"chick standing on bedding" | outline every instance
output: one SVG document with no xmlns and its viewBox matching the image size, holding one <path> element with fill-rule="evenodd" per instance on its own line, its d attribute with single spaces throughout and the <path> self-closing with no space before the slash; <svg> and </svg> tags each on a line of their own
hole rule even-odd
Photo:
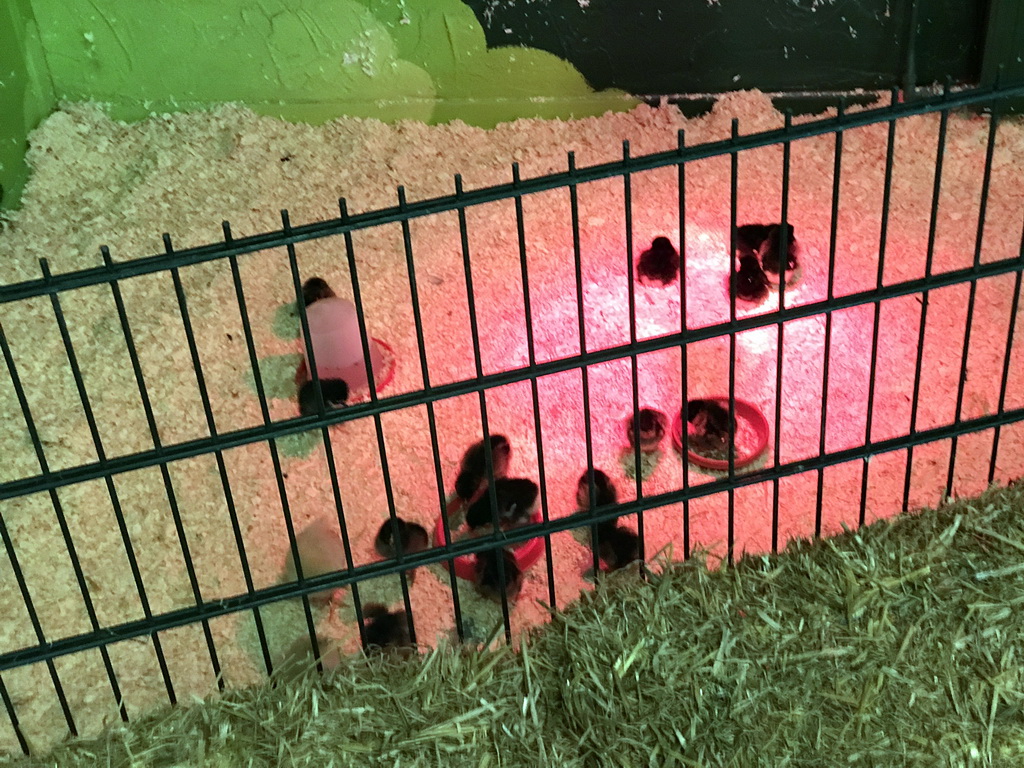
<svg viewBox="0 0 1024 768">
<path fill-rule="evenodd" d="M 337 296 L 329 286 L 326 281 L 319 277 L 312 277 L 303 286 L 303 300 L 306 307 L 320 299 L 327 298 L 331 298 Z"/>
<path fill-rule="evenodd" d="M 384 559 L 393 559 L 397 557 L 398 549 L 395 545 L 393 531 L 397 526 L 402 555 L 409 555 L 424 551 L 429 547 L 429 538 L 426 529 L 421 525 L 396 517 L 394 525 L 390 519 L 383 522 L 375 538 L 374 546 L 377 553 Z M 406 571 L 408 580 L 411 585 L 415 579 L 415 570 Z"/>
<path fill-rule="evenodd" d="M 772 225 L 754 224 L 749 224 L 736 227 L 735 239 L 736 257 L 757 256 L 759 249 L 769 234 Z"/>
<path fill-rule="evenodd" d="M 680 265 L 680 259 L 679 254 L 667 237 L 659 236 L 653 240 L 650 248 L 642 252 L 637 261 L 637 274 L 641 283 L 659 283 L 663 286 L 673 283 L 679 275 Z"/>
<path fill-rule="evenodd" d="M 429 539 L 426 529 L 421 525 L 396 517 L 394 527 L 390 519 L 384 521 L 379 530 L 375 540 L 375 549 L 380 556 L 386 559 L 396 558 L 398 549 L 395 545 L 393 534 L 393 529 L 397 526 L 401 548 L 403 555 L 418 553 L 428 548 Z"/>
<path fill-rule="evenodd" d="M 364 650 L 369 653 L 391 651 L 401 656 L 412 656 L 415 652 L 415 647 L 411 640 L 407 615 L 404 610 L 389 611 L 385 606 L 378 604 L 363 605 L 364 627 Z"/>
<path fill-rule="evenodd" d="M 666 431 L 668 422 L 666 416 L 658 410 L 650 408 L 643 408 L 638 411 L 636 424 L 638 428 L 640 449 L 644 452 L 652 452 L 658 449 Z M 634 420 L 631 416 L 627 421 L 626 430 L 627 441 L 630 447 L 634 447 Z"/>
<path fill-rule="evenodd" d="M 346 405 L 349 392 L 346 382 L 339 379 L 321 379 L 319 383 L 324 402 L 324 406 L 328 410 L 339 408 Z M 298 393 L 298 400 L 299 408 L 301 416 L 308 416 L 317 414 L 317 405 L 316 390 L 311 379 L 302 384 Z"/>
<path fill-rule="evenodd" d="M 785 224 L 787 245 L 785 256 L 783 256 L 781 249 L 782 231 L 782 225 L 772 224 L 758 251 L 765 272 L 778 276 L 784 269 L 787 273 L 796 269 L 798 265 L 796 252 L 797 246 L 793 225 Z"/>
<path fill-rule="evenodd" d="M 607 571 L 614 571 L 639 560 L 639 536 L 623 526 L 609 522 L 597 526 L 598 532 L 598 556 L 605 564 Z"/>
<path fill-rule="evenodd" d="M 598 542 L 598 556 L 608 571 L 617 570 L 639 559 L 639 537 L 615 519 L 594 525 L 591 530 L 596 530 Z M 617 503 L 618 497 L 617 490 L 607 474 L 600 470 L 594 469 L 582 474 L 578 482 L 577 495 L 577 503 L 581 511 L 590 509 L 590 477 L 593 473 L 595 488 L 595 506 L 603 506 Z"/>
<path fill-rule="evenodd" d="M 458 498 L 464 503 L 469 504 L 487 487 L 488 480 L 484 440 L 468 448 L 462 459 L 460 470 L 455 482 L 455 491 Z M 492 434 L 490 438 L 491 454 L 493 474 L 495 478 L 503 478 L 508 474 L 512 451 L 508 438 L 501 434 Z"/>
<path fill-rule="evenodd" d="M 500 478 L 495 481 L 494 490 L 497 506 L 497 518 L 502 528 L 514 527 L 528 523 L 536 510 L 539 497 L 539 487 L 531 480 L 523 478 Z M 477 532 L 493 524 L 492 508 L 490 490 L 485 490 L 468 508 L 466 514 L 466 523 L 469 528 Z"/>
<path fill-rule="evenodd" d="M 475 566 L 475 585 L 480 594 L 486 598 L 500 603 L 503 584 L 498 564 L 499 551 L 504 569 L 504 591 L 509 603 L 515 602 L 519 596 L 523 584 L 524 576 L 513 554 L 505 549 L 481 552 L 477 554 Z"/>
<path fill-rule="evenodd" d="M 760 302 L 768 296 L 768 282 L 765 274 L 756 256 L 748 254 L 739 257 L 739 270 L 732 272 L 731 291 L 733 299 L 738 299 L 750 302 Z"/>
<path fill-rule="evenodd" d="M 747 256 L 757 256 L 764 271 L 778 277 L 783 260 L 780 253 L 783 224 L 749 224 L 736 227 L 736 255 L 740 258 Z M 797 246 L 794 228 L 790 223 L 785 225 L 787 245 L 784 270 L 789 272 L 797 268 Z"/>
<path fill-rule="evenodd" d="M 304 580 L 348 568 L 348 562 L 342 540 L 334 522 L 325 516 L 313 521 L 294 537 Z M 329 605 L 332 619 L 336 603 L 342 593 L 342 589 L 326 589 L 309 595 L 311 602 Z M 290 548 L 285 558 L 284 581 L 296 581 L 297 571 L 292 553 Z"/>
<path fill-rule="evenodd" d="M 605 506 L 617 503 L 618 499 L 617 489 L 606 473 L 599 469 L 592 469 L 582 475 L 578 483 L 577 498 L 577 505 L 579 510 L 587 510 L 591 508 L 590 501 L 590 476 L 593 475 L 595 490 L 595 506 Z"/>
</svg>

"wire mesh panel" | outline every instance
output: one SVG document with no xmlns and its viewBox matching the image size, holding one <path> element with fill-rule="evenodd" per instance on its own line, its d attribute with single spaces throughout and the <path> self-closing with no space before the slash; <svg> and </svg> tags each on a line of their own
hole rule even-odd
<svg viewBox="0 0 1024 768">
<path fill-rule="evenodd" d="M 238 238 L 226 222 L 221 243 L 180 250 L 167 234 L 159 255 L 127 261 L 102 248 L 99 267 L 57 274 L 43 261 L 39 278 L 0 288 L 6 461 L 0 475 L 4 639 L 0 654 L 5 746 L 28 751 L 39 732 L 87 733 L 115 719 L 128 720 L 157 703 L 259 681 L 298 660 L 382 645 L 519 640 L 521 631 L 577 598 L 603 571 L 703 552 L 714 565 L 960 495 L 1024 474 L 1021 336 L 1017 330 L 1023 265 L 1020 172 L 1001 142 L 999 104 L 1018 90 L 956 92 L 836 115 L 744 135 L 734 119 L 724 140 L 690 145 L 680 132 L 671 150 L 649 153 L 623 142 L 615 161 L 583 167 L 571 152 L 556 173 L 525 179 L 515 164 L 506 184 L 471 190 L 455 175 L 448 196 L 413 201 L 401 186 L 391 207 L 353 214 L 342 199 L 336 218 L 297 226 L 285 211 L 275 232 Z M 329 305 L 345 316 L 349 363 L 365 377 L 332 391 L 334 349 L 318 343 L 324 299 L 306 295 L 310 277 L 327 281 Z M 923 150 L 934 173 L 925 190 L 900 169 Z M 928 150 L 902 135 L 910 120 L 925 121 Z M 987 105 L 990 119 L 972 123 L 952 110 Z"/>
</svg>

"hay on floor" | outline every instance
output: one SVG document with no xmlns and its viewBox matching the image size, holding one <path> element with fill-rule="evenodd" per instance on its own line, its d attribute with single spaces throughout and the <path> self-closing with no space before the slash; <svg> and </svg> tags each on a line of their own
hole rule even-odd
<svg viewBox="0 0 1024 768">
<path fill-rule="evenodd" d="M 46 761 L 10 760 L 5 765 L 257 766 L 292 765 L 710 766 L 731 765 L 1019 765 L 1024 758 L 1024 686 L 1019 669 L 1024 647 L 1024 484 L 932 511 L 881 522 L 830 540 L 796 543 L 779 556 L 748 557 L 732 568 L 708 571 L 699 558 L 652 573 L 649 583 L 619 573 L 533 635 L 520 649 L 438 648 L 412 661 L 346 659 L 324 679 L 311 672 L 279 687 L 266 686 L 154 715 L 94 742 L 60 749 Z"/>
</svg>

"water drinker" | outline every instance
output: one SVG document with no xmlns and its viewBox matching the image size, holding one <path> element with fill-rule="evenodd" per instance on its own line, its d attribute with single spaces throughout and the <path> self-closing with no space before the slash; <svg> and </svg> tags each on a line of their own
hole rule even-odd
<svg viewBox="0 0 1024 768">
<path fill-rule="evenodd" d="M 310 341 L 320 379 L 341 379 L 347 383 L 350 390 L 355 392 L 368 389 L 368 379 L 356 307 L 351 301 L 338 297 L 328 297 L 307 305 L 306 310 Z M 370 338 L 369 357 L 373 367 L 374 381 L 378 392 L 394 377 L 395 363 L 393 351 L 387 344 L 376 338 Z M 306 345 L 300 341 L 303 358 L 296 378 L 303 382 L 308 380 L 309 363 Z"/>
</svg>

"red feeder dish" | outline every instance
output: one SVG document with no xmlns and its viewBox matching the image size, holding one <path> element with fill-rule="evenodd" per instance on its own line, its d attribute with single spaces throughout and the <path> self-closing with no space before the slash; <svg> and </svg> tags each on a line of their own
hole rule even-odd
<svg viewBox="0 0 1024 768">
<path fill-rule="evenodd" d="M 541 536 L 515 545 L 511 545 L 510 549 L 520 570 L 524 572 L 535 564 L 543 554 L 544 548 L 544 541 Z M 476 555 L 465 555 L 455 558 L 455 572 L 457 577 L 470 581 L 475 580 Z M 448 543 L 444 530 L 444 518 L 440 515 L 437 520 L 435 535 L 435 541 L 437 545 L 442 546 Z M 538 510 L 530 519 L 530 523 L 539 523 L 543 520 L 541 514 Z M 449 504 L 449 514 L 458 507 L 454 504 Z"/>
<path fill-rule="evenodd" d="M 394 380 L 396 368 L 396 356 L 391 346 L 380 339 L 371 338 L 371 357 L 374 361 L 374 374 L 376 389 L 378 394 Z M 298 366 L 295 378 L 297 387 L 301 387 L 309 378 L 305 357 L 303 357 Z M 356 392 L 367 387 L 365 372 L 361 374 L 362 384 L 353 388 Z"/>
<path fill-rule="evenodd" d="M 758 407 L 747 401 L 735 398 L 736 427 L 737 449 L 733 467 L 738 468 L 748 465 L 757 459 L 767 446 L 769 435 L 769 426 L 767 420 Z M 728 472 L 729 461 L 705 456 L 689 449 L 687 453 L 689 460 L 701 467 Z M 677 450 L 682 452 L 683 446 L 682 432 L 684 425 L 681 409 L 674 419 L 672 427 L 672 440 Z M 729 397 L 712 396 L 703 399 L 712 400 L 720 404 L 728 411 Z M 745 447 L 739 439 L 745 432 L 752 433 L 752 438 Z"/>
</svg>

